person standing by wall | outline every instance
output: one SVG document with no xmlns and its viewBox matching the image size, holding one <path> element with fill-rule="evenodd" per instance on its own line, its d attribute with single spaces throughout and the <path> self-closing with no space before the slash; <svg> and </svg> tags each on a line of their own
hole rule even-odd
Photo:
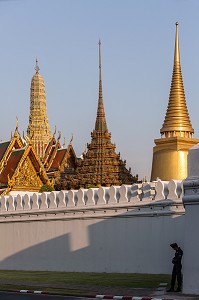
<svg viewBox="0 0 199 300">
<path fill-rule="evenodd" d="M 176 244 L 178 243 L 173 243 L 169 245 L 171 246 L 171 248 L 175 250 L 175 255 L 172 260 L 173 266 L 172 274 L 171 285 L 170 289 L 166 292 L 173 292 L 174 290 L 176 279 L 177 278 L 178 287 L 177 288 L 176 292 L 180 292 L 182 288 L 182 266 L 181 259 L 182 261 L 183 252 L 181 248 Z"/>
</svg>

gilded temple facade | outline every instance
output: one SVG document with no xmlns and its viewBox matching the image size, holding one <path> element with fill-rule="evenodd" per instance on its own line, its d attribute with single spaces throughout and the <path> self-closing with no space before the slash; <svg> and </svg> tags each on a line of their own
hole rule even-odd
<svg viewBox="0 0 199 300">
<path fill-rule="evenodd" d="M 52 136 L 49 124 L 48 119 L 46 104 L 46 95 L 44 81 L 42 77 L 39 73 L 39 69 L 37 59 L 36 61 L 36 65 L 35 69 L 36 71 L 31 81 L 30 96 L 30 109 L 29 124 L 27 129 L 27 133 L 28 137 L 32 140 L 33 146 L 38 156 L 42 158 L 44 156 L 45 150 Z"/>
<path fill-rule="evenodd" d="M 188 150 L 199 142 L 199 139 L 193 138 L 194 130 L 192 127 L 186 103 L 180 61 L 180 55 L 178 31 L 178 24 L 176 21 L 176 29 L 175 44 L 174 59 L 173 72 L 168 105 L 164 122 L 160 131 L 161 137 L 160 139 L 154 139 L 155 145 L 153 149 L 153 157 L 151 177 L 151 182 L 159 178 L 162 180 L 168 180 L 175 179 L 182 180 L 187 177 L 187 160 Z"/>
<path fill-rule="evenodd" d="M 95 128 L 91 134 L 91 143 L 87 145 L 87 150 L 83 155 L 83 159 L 77 161 L 77 167 L 75 171 L 75 177 L 76 187 L 99 186 L 105 186 L 127 184 L 132 184 L 137 181 L 137 177 L 132 176 L 131 172 L 126 167 L 126 161 L 124 161 L 120 158 L 120 154 L 117 154 L 115 150 L 116 146 L 111 141 L 111 134 L 108 130 L 106 120 L 103 100 L 102 87 L 102 76 L 101 53 L 101 44 L 99 41 L 99 95 L 98 102 L 97 115 L 95 124 Z"/>
<path fill-rule="evenodd" d="M 0 196 L 7 195 L 14 191 L 24 192 L 26 191 L 39 192 L 40 188 L 44 185 L 51 185 L 43 165 L 40 160 L 32 146 L 31 141 L 28 144 L 19 137 L 17 129 L 16 128 L 14 135 L 10 140 L 6 141 L 0 142 Z"/>
</svg>

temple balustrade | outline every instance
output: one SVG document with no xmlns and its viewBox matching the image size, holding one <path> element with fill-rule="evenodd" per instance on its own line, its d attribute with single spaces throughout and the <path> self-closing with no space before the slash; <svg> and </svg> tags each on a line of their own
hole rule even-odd
<svg viewBox="0 0 199 300">
<path fill-rule="evenodd" d="M 87 189 L 54 191 L 50 192 L 21 194 L 20 191 L 17 195 L 3 196 L 0 199 L 0 222 L 8 221 L 10 214 L 14 222 L 15 217 L 28 214 L 32 214 L 36 216 L 44 214 L 49 217 L 60 213 L 64 213 L 64 218 L 69 217 L 76 217 L 76 213 L 81 214 L 83 218 L 89 215 L 95 218 L 96 214 L 100 215 L 113 215 L 124 213 L 139 215 L 146 214 L 150 215 L 179 213 L 184 213 L 184 208 L 182 203 L 183 191 L 182 181 L 172 180 L 168 182 L 159 180 L 155 182 L 147 182 L 128 185 L 93 188 Z"/>
</svg>

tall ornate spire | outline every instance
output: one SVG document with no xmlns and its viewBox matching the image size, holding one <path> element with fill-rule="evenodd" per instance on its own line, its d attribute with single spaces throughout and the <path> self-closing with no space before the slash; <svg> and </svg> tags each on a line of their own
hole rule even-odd
<svg viewBox="0 0 199 300">
<path fill-rule="evenodd" d="M 106 121 L 104 107 L 103 101 L 102 84 L 102 72 L 101 55 L 101 42 L 100 39 L 98 44 L 99 46 L 99 96 L 98 103 L 97 116 L 95 126 L 95 131 L 99 132 L 103 132 L 108 131 Z"/>
<path fill-rule="evenodd" d="M 180 62 L 180 51 L 179 47 L 178 28 L 178 22 L 176 22 L 176 31 L 175 42 L 174 61 L 173 72 L 170 91 L 169 101 L 165 118 L 163 125 L 160 131 L 161 135 L 167 137 L 181 136 L 182 137 L 191 137 L 195 130 L 192 128 L 186 103 L 182 76 Z"/>
<path fill-rule="evenodd" d="M 151 176 L 151 181 L 157 180 L 157 178 L 167 181 L 174 179 L 181 180 L 185 179 L 187 176 L 187 157 L 189 149 L 198 143 L 199 143 L 199 139 L 192 138 L 194 131 L 191 124 L 186 104 L 180 62 L 180 54 L 178 32 L 178 24 L 176 21 L 175 51 L 174 52 L 174 62 L 172 78 L 169 99 L 167 110 L 163 126 L 160 131 L 162 138 L 154 139 L 155 145 L 153 148 L 153 156 Z"/>
<path fill-rule="evenodd" d="M 85 150 L 83 154 L 83 159 L 79 161 L 75 171 L 74 180 L 72 184 L 75 189 L 82 187 L 96 186 L 100 185 L 105 186 L 127 184 L 131 184 L 137 181 L 137 177 L 132 176 L 132 174 L 126 168 L 126 162 L 121 159 L 119 154 L 117 154 L 115 150 L 116 146 L 111 141 L 111 135 L 108 131 L 105 115 L 102 92 L 102 75 L 101 52 L 101 43 L 99 40 L 99 93 L 97 113 L 95 128 L 91 134 L 91 143 L 87 145 L 87 151 Z"/>
<path fill-rule="evenodd" d="M 27 131 L 29 138 L 32 137 L 32 143 L 37 153 L 41 157 L 43 157 L 46 147 L 52 136 L 49 125 L 48 120 L 46 105 L 46 97 L 44 81 L 42 77 L 39 73 L 39 68 L 37 58 L 36 60 L 36 64 L 35 68 L 36 72 L 32 78 L 31 82 L 30 97 L 30 110 L 29 123 Z"/>
</svg>

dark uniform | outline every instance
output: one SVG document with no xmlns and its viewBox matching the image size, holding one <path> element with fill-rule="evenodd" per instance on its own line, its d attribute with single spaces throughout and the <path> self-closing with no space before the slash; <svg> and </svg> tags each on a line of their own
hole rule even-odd
<svg viewBox="0 0 199 300">
<path fill-rule="evenodd" d="M 181 248 L 175 243 L 170 245 L 176 252 L 174 258 L 172 259 L 173 267 L 172 273 L 171 286 L 171 290 L 174 290 L 175 283 L 176 281 L 176 276 L 177 278 L 178 287 L 176 291 L 181 291 L 182 285 L 182 274 L 181 269 L 182 271 L 182 266 L 181 259 L 182 261 L 183 252 Z"/>
</svg>

